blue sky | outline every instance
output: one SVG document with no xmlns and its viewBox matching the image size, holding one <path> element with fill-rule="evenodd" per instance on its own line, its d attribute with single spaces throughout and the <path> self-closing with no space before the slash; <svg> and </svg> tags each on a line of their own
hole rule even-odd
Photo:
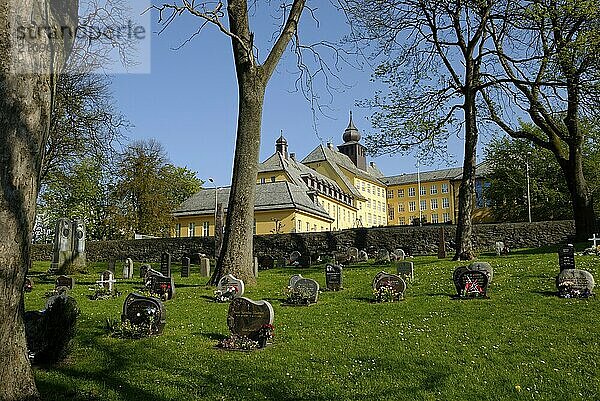
<svg viewBox="0 0 600 401">
<path fill-rule="evenodd" d="M 113 76 L 113 90 L 117 106 L 134 125 L 128 136 L 131 140 L 154 137 L 164 145 L 172 163 L 195 170 L 201 180 L 213 177 L 218 185 L 230 185 L 237 116 L 237 87 L 229 38 L 209 26 L 182 49 L 172 50 L 182 43 L 197 29 L 199 21 L 191 17 L 180 18 L 158 36 L 157 15 L 152 15 L 151 60 L 151 72 L 147 74 L 118 74 Z M 365 134 L 372 130 L 366 118 L 371 114 L 370 110 L 356 107 L 355 101 L 371 97 L 375 89 L 368 66 L 361 68 L 344 65 L 338 73 L 343 82 L 329 101 L 321 83 L 316 86 L 327 107 L 327 116 L 317 113 L 316 131 L 310 105 L 300 93 L 293 90 L 296 78 L 295 56 L 288 50 L 267 87 L 262 123 L 261 162 L 274 152 L 274 143 L 282 129 L 291 150 L 301 159 L 319 144 L 331 141 L 336 145 L 342 143 L 341 136 L 348 122 L 348 112 L 353 111 L 355 125 Z M 347 32 L 344 17 L 331 8 L 326 1 L 315 12 L 319 19 L 319 28 L 306 12 L 301 21 L 300 35 L 308 42 L 325 39 L 335 43 Z M 252 22 L 262 61 L 265 57 L 272 33 L 276 28 L 273 13 L 259 12 Z M 371 158 L 387 176 L 415 171 L 416 159 L 412 156 L 393 155 Z M 462 141 L 455 139 L 449 148 L 454 155 L 452 166 L 462 164 Z M 448 167 L 445 160 L 431 166 L 422 166 L 422 170 Z M 357 65 L 362 61 L 350 58 L 352 64 Z"/>
</svg>

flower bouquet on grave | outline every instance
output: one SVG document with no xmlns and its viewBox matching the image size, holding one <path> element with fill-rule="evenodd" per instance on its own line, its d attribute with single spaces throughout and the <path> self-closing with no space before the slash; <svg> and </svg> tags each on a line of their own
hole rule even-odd
<svg viewBox="0 0 600 401">
<path fill-rule="evenodd" d="M 376 302 L 393 302 L 401 299 L 402 294 L 394 289 L 392 286 L 384 285 L 373 291 L 373 293 Z"/>
<path fill-rule="evenodd" d="M 260 330 L 258 334 L 258 343 L 260 348 L 264 348 L 270 340 L 272 340 L 274 336 L 274 326 L 271 324 L 266 324 L 262 325 Z"/>
<path fill-rule="evenodd" d="M 153 307 L 148 307 L 136 314 L 136 324 L 129 320 L 125 320 L 119 323 L 107 319 L 106 324 L 107 329 L 112 337 L 127 339 L 138 339 L 148 337 L 156 333 L 154 328 L 155 318 L 157 310 Z"/>
<path fill-rule="evenodd" d="M 219 290 L 215 290 L 214 293 L 215 302 L 223 303 L 226 302 L 230 302 L 236 295 L 238 291 L 237 287 L 233 286 L 229 286 L 225 291 Z"/>
<path fill-rule="evenodd" d="M 284 291 L 284 295 L 286 296 L 286 303 L 292 305 L 309 305 L 312 297 L 310 290 L 303 288 L 293 288 L 288 286 Z"/>
<path fill-rule="evenodd" d="M 162 301 L 166 301 L 170 298 L 167 297 L 171 290 L 171 285 L 167 283 L 161 283 L 159 288 L 156 290 L 150 289 L 150 294 L 153 296 L 157 295 Z"/>
<path fill-rule="evenodd" d="M 485 296 L 485 292 L 483 288 L 477 281 L 478 280 L 472 280 L 471 278 L 467 278 L 467 282 L 465 283 L 465 287 L 462 291 L 461 296 L 464 297 L 468 297 L 472 298 L 477 297 L 483 297 Z"/>
<path fill-rule="evenodd" d="M 586 288 L 584 289 L 574 288 L 575 283 L 570 281 L 563 281 L 558 286 L 558 296 L 562 298 L 587 298 L 593 295 L 593 294 L 590 290 Z"/>
<path fill-rule="evenodd" d="M 237 335 L 233 335 L 224 339 L 219 342 L 218 347 L 221 348 L 231 350 L 251 350 L 259 348 L 259 342 L 251 339 L 245 336 Z"/>
</svg>

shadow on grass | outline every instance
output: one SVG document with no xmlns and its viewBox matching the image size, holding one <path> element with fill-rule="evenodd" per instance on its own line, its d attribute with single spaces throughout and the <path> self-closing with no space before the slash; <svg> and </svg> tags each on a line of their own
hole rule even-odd
<svg viewBox="0 0 600 401">
<path fill-rule="evenodd" d="M 207 338 L 214 341 L 219 341 L 224 339 L 228 337 L 228 336 L 221 333 L 208 333 L 198 332 L 194 334 Z"/>
<path fill-rule="evenodd" d="M 374 299 L 369 297 L 353 297 L 352 299 L 360 302 L 373 303 L 374 301 Z"/>
<path fill-rule="evenodd" d="M 553 297 L 553 298 L 557 297 L 557 292 L 553 291 L 533 291 L 532 293 L 540 295 L 547 297 Z"/>
<path fill-rule="evenodd" d="M 178 283 L 176 282 L 175 284 L 176 288 L 202 288 L 206 287 L 206 285 L 200 284 L 186 284 Z"/>
</svg>

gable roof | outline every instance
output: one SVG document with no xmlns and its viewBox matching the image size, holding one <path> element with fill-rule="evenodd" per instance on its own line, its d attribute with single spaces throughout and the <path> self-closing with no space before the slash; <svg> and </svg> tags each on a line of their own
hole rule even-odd
<svg viewBox="0 0 600 401">
<path fill-rule="evenodd" d="M 442 180 L 454 181 L 461 180 L 463 171 L 462 167 L 456 167 L 447 169 L 419 172 L 420 177 L 415 173 L 402 174 L 388 177 L 383 177 L 382 180 L 386 185 L 401 185 L 405 184 L 416 183 L 420 180 L 421 182 L 444 181 Z M 485 163 L 481 163 L 476 166 L 476 178 L 484 177 L 487 172 L 487 166 Z"/>
<path fill-rule="evenodd" d="M 321 205 L 314 203 L 307 193 L 306 189 L 292 183 L 281 181 L 271 183 L 257 184 L 256 189 L 255 211 L 262 211 L 288 209 L 295 209 L 316 215 L 329 221 L 334 221 Z M 180 217 L 194 215 L 210 214 L 215 212 L 215 188 L 203 189 L 186 200 L 177 208 L 173 212 L 174 217 Z M 230 191 L 229 187 L 219 188 L 217 195 L 218 199 L 225 207 L 224 211 L 227 212 Z"/>
</svg>

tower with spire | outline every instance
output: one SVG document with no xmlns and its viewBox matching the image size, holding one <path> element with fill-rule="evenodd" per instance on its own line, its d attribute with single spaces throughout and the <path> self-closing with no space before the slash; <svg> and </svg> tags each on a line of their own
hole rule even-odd
<svg viewBox="0 0 600 401">
<path fill-rule="evenodd" d="M 277 139 L 276 144 L 276 152 L 280 153 L 285 160 L 289 159 L 288 158 L 288 145 L 287 141 L 284 137 L 283 134 L 283 130 L 281 130 L 281 133 L 279 138 Z"/>
<path fill-rule="evenodd" d="M 349 123 L 343 134 L 343 144 L 338 146 L 339 152 L 344 154 L 349 157 L 356 166 L 363 171 L 367 171 L 366 154 L 366 148 L 360 143 L 361 135 L 359 130 L 354 125 L 352 117 L 352 113 L 350 110 L 350 116 Z"/>
</svg>

